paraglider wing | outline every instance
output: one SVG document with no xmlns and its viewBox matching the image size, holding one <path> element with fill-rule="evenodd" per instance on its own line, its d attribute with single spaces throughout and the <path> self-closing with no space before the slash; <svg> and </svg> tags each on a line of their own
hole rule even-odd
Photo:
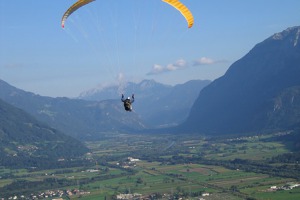
<svg viewBox="0 0 300 200">
<path fill-rule="evenodd" d="M 95 1 L 96 0 L 79 0 L 71 6 L 64 14 L 61 21 L 61 25 L 64 29 L 64 25 L 67 18 L 75 11 L 81 7 L 91 2 Z"/>
<path fill-rule="evenodd" d="M 192 27 L 194 23 L 194 19 L 192 14 L 188 8 L 178 0 L 163 0 L 161 1 L 165 2 L 169 4 L 181 12 L 181 13 L 185 18 L 188 24 L 188 28 L 191 28 Z"/>
</svg>

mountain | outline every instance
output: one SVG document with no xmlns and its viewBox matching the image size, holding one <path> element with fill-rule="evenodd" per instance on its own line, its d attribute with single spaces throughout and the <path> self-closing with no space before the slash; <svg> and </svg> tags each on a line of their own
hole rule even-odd
<svg viewBox="0 0 300 200">
<path fill-rule="evenodd" d="M 37 119 L 69 135 L 78 139 L 93 139 L 102 137 L 103 133 L 116 132 L 130 133 L 137 132 L 150 128 L 174 126 L 182 122 L 188 115 L 190 109 L 194 101 L 197 97 L 201 89 L 210 83 L 210 81 L 204 81 L 196 80 L 174 86 L 165 85 L 151 80 L 145 80 L 139 83 L 128 83 L 126 87 L 127 95 L 135 94 L 136 100 L 133 105 L 134 111 L 130 113 L 125 112 L 119 94 L 117 94 L 118 87 L 108 87 L 101 90 L 89 91 L 79 97 L 82 99 L 56 98 L 46 97 L 38 95 L 18 89 L 1 80 L 0 81 L 0 98 L 9 103 L 29 113 Z"/>
<path fill-rule="evenodd" d="M 91 100 L 98 101 L 110 99 L 120 99 L 120 90 L 122 90 L 126 91 L 127 95 L 131 96 L 132 93 L 135 93 L 139 98 L 143 99 L 147 99 L 163 95 L 171 90 L 172 86 L 159 83 L 153 80 L 144 80 L 139 83 L 128 82 L 128 83 L 121 85 L 123 86 L 114 85 L 98 88 L 83 92 L 79 95 L 79 99 Z"/>
<path fill-rule="evenodd" d="M 279 127 L 282 129 L 299 129 L 300 127 L 300 85 L 297 86 L 294 86 L 283 89 L 280 93 L 273 98 L 269 105 L 270 105 L 267 110 L 266 108 L 267 118 L 266 126 L 270 129 L 276 129 Z"/>
<path fill-rule="evenodd" d="M 123 88 L 129 96 L 133 93 L 135 94 L 135 101 L 133 105 L 135 111 L 147 125 L 147 127 L 166 127 L 178 125 L 184 121 L 188 115 L 191 107 L 198 96 L 200 91 L 212 81 L 206 80 L 195 80 L 189 81 L 183 84 L 179 84 L 174 86 L 167 85 L 156 82 L 153 80 L 144 80 L 139 83 L 134 83 L 130 82 Z M 81 93 L 79 98 L 87 100 L 96 100 L 98 101 L 106 99 L 120 99 L 120 94 L 118 94 L 119 89 L 118 86 L 110 86 L 99 89 L 95 89 Z"/>
<path fill-rule="evenodd" d="M 13 106 L 1 100 L 0 101 L 0 162 L 2 166 L 29 167 L 48 167 L 56 163 L 58 159 L 73 159 L 86 153 L 88 150 L 82 143 L 38 121 L 33 117 L 24 111 Z"/>
<path fill-rule="evenodd" d="M 206 80 L 192 80 L 183 84 L 179 84 L 172 87 L 170 91 L 167 93 L 162 94 L 158 99 L 158 97 L 151 99 L 154 101 L 144 100 L 149 101 L 148 105 L 144 106 L 140 109 L 144 112 L 141 112 L 141 117 L 147 121 L 151 122 L 152 127 L 157 127 L 155 128 L 174 126 L 179 124 L 183 122 L 187 118 L 191 108 L 194 102 L 198 96 L 201 90 L 208 85 L 212 81 Z"/>
<path fill-rule="evenodd" d="M 124 112 L 122 105 L 119 100 L 107 100 L 99 102 L 65 98 L 54 98 L 41 96 L 21 90 L 12 86 L 5 82 L 0 80 L 0 98 L 9 103 L 29 113 L 37 119 L 69 135 L 79 139 L 83 139 L 101 137 L 101 133 L 115 131 L 130 132 L 145 128 L 145 126 L 136 113 L 128 113 Z"/>
<path fill-rule="evenodd" d="M 282 33 L 277 33 L 258 44 L 248 53 L 244 57 L 232 64 L 224 76 L 217 79 L 201 91 L 199 96 L 195 102 L 187 119 L 179 128 L 183 131 L 213 134 L 246 133 L 263 131 L 292 129 L 300 126 L 300 98 L 299 94 L 300 78 L 300 26 L 285 29 Z"/>
</svg>

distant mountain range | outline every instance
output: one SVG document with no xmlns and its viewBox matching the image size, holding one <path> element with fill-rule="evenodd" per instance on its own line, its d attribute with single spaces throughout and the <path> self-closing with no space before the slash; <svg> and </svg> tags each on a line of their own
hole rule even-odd
<svg viewBox="0 0 300 200">
<path fill-rule="evenodd" d="M 14 107 L 0 99 L 0 162 L 2 166 L 26 167 L 44 167 L 48 168 L 58 162 L 58 159 L 74 159 L 85 154 L 88 150 L 82 143 L 38 121 L 33 117 L 24 111 Z"/>
<path fill-rule="evenodd" d="M 226 134 L 259 132 L 300 128 L 300 26 L 290 28 L 274 35 L 262 42 L 256 45 L 250 52 L 230 66 L 225 75 L 212 82 L 212 83 L 201 91 L 191 110 L 190 114 L 186 121 L 178 128 L 183 132 L 194 132 L 208 134 Z"/>
<path fill-rule="evenodd" d="M 62 132 L 79 139 L 90 139 L 101 138 L 104 133 L 114 132 L 133 133 L 149 128 L 162 126 L 166 124 L 176 124 L 186 118 L 190 108 L 204 85 L 206 85 L 211 81 L 191 81 L 185 84 L 179 85 L 173 87 L 164 85 L 151 80 L 145 80 L 138 84 L 132 83 L 128 83 L 127 91 L 132 91 L 130 94 L 134 92 L 136 96 L 136 100 L 134 104 L 134 112 L 129 113 L 125 112 L 119 96 L 115 94 L 115 99 L 109 99 L 109 96 L 102 95 L 102 99 L 98 97 L 93 101 L 89 101 L 81 99 L 57 98 L 45 97 L 21 90 L 12 86 L 5 82 L 0 80 L 0 98 L 14 106 L 24 110 L 39 120 Z M 113 90 L 110 87 L 95 95 L 100 96 L 108 90 Z M 87 99 L 94 99 L 90 96 L 89 98 L 86 96 Z"/>
<path fill-rule="evenodd" d="M 177 125 L 183 122 L 187 117 L 194 102 L 203 88 L 212 82 L 208 80 L 192 80 L 185 83 L 172 86 L 158 83 L 153 80 L 144 80 L 139 83 L 135 83 L 129 82 L 124 89 L 127 93 L 126 95 L 131 96 L 134 92 L 136 99 L 133 105 L 135 111 L 147 125 L 148 128 L 168 127 Z M 118 92 L 118 86 L 109 86 L 98 90 L 95 89 L 82 93 L 79 98 L 87 100 L 91 100 L 98 101 L 110 99 L 119 99 L 121 98 Z"/>
<path fill-rule="evenodd" d="M 136 113 L 132 113 L 129 118 L 127 113 L 124 112 L 122 106 L 119 101 L 113 100 L 107 100 L 99 102 L 65 98 L 53 98 L 36 95 L 30 92 L 26 92 L 14 87 L 3 81 L 0 81 L 0 98 L 14 106 L 24 110 L 29 113 L 37 119 L 69 135 L 80 139 L 90 137 L 102 137 L 101 133 L 106 132 L 124 130 L 125 132 L 134 130 L 138 130 L 145 127 L 144 126 Z"/>
</svg>

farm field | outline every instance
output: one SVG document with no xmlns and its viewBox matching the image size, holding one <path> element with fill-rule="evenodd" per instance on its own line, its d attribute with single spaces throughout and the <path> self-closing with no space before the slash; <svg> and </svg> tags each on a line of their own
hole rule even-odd
<svg viewBox="0 0 300 200">
<path fill-rule="evenodd" d="M 92 150 L 82 160 L 85 164 L 81 166 L 71 168 L 46 170 L 12 169 L 0 168 L 0 198 L 7 199 L 11 196 L 27 196 L 34 193 L 36 197 L 46 191 L 71 191 L 62 195 L 62 199 L 79 199 L 83 200 L 104 199 L 116 199 L 121 194 L 126 195 L 135 194 L 135 199 L 145 199 L 151 197 L 155 199 L 197 199 L 201 198 L 206 200 L 229 199 L 237 200 L 244 199 L 275 199 L 300 199 L 300 187 L 294 187 L 288 190 L 288 186 L 298 185 L 300 175 L 296 172 L 296 176 L 289 176 L 284 174 L 274 175 L 274 169 L 287 165 L 283 163 L 268 163 L 271 158 L 290 151 L 287 147 L 276 140 L 271 139 L 277 135 L 264 135 L 253 137 L 213 139 L 196 136 L 148 135 L 131 135 L 121 134 L 108 136 L 105 140 L 88 142 L 85 144 Z M 44 195 L 41 199 L 50 199 L 57 198 L 57 196 Z M 7 196 L 2 196 L 1 191 L 5 191 Z M 297 167 L 290 163 L 289 167 Z"/>
</svg>

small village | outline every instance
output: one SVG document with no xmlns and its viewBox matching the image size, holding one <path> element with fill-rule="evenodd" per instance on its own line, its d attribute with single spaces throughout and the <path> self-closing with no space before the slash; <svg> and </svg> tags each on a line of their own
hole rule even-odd
<svg viewBox="0 0 300 200">
<path fill-rule="evenodd" d="M 9 200 L 25 199 L 29 200 L 46 199 L 50 199 L 54 200 L 63 199 L 63 197 L 69 196 L 82 195 L 90 194 L 90 192 L 83 191 L 81 190 L 73 189 L 71 190 L 49 190 L 35 194 L 31 194 L 26 196 L 24 195 L 17 196 L 17 195 L 7 198 Z M 1 198 L 1 200 L 6 200 L 3 198 Z"/>
<path fill-rule="evenodd" d="M 186 198 L 178 196 L 179 195 L 165 194 L 160 195 L 156 194 L 152 194 L 143 196 L 142 194 L 135 193 L 133 194 L 122 194 L 116 195 L 116 199 L 119 200 L 144 200 L 161 199 L 166 200 L 175 199 L 182 200 L 186 199 Z M 206 197 L 210 195 L 209 193 L 203 193 L 200 195 L 201 196 L 195 199 L 200 200 L 204 200 L 206 199 L 202 197 Z"/>
<path fill-rule="evenodd" d="M 298 183 L 288 183 L 288 184 L 281 186 L 271 186 L 267 191 L 269 192 L 283 190 L 291 190 L 297 187 L 300 187 L 300 184 Z"/>
</svg>

